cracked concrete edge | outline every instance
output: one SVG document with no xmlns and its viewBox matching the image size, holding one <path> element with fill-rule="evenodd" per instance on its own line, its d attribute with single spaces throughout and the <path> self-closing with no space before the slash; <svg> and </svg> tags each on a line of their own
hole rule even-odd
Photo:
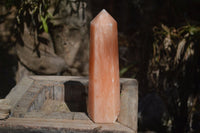
<svg viewBox="0 0 200 133">
<path fill-rule="evenodd" d="M 12 89 L 6 97 L 6 100 L 7 98 L 10 102 L 11 108 L 11 115 L 12 113 L 13 108 L 17 105 L 18 102 L 21 98 L 26 92 L 30 87 L 32 84 L 34 80 L 29 78 L 30 77 L 25 77 L 13 88 Z"/>
<path fill-rule="evenodd" d="M 70 76 L 30 76 L 28 77 L 24 77 L 10 92 L 7 96 L 6 99 L 10 100 L 10 105 L 12 106 L 11 111 L 12 114 L 12 110 L 16 105 L 21 98 L 23 96 L 33 83 L 34 81 L 39 80 L 45 80 L 63 82 L 72 80 L 79 81 L 82 83 L 87 84 L 88 84 L 88 77 Z M 128 86 L 136 88 L 137 89 L 134 89 L 137 94 L 136 101 L 138 101 L 138 83 L 136 79 L 124 78 L 120 78 L 120 82 L 122 86 L 122 91 L 125 85 Z M 126 127 L 131 129 L 133 132 L 137 132 L 137 120 L 136 122 L 136 126 L 130 126 L 123 122 L 119 121 L 118 122 Z"/>
<path fill-rule="evenodd" d="M 33 131 L 36 132 L 44 132 L 46 133 L 44 129 L 47 129 L 48 133 L 50 132 L 54 133 L 63 132 L 71 132 L 69 131 L 76 133 L 92 132 L 93 133 L 105 133 L 109 132 L 118 133 L 135 133 L 131 129 L 118 123 L 112 124 L 96 124 L 86 120 L 67 120 L 51 119 L 31 118 L 10 118 L 5 121 L 0 121 L 0 128 L 1 132 L 3 130 L 6 132 L 11 131 L 12 128 L 13 133 L 18 133 L 18 130 L 25 132 L 27 128 L 28 130 L 27 132 Z"/>
<path fill-rule="evenodd" d="M 118 118 L 118 122 L 125 126 L 129 127 L 130 128 L 135 131 L 137 131 L 137 122 L 138 104 L 138 82 L 136 80 L 132 79 L 133 80 L 129 79 L 131 80 L 127 80 L 123 83 L 122 84 L 121 94 L 120 113 Z"/>
<path fill-rule="evenodd" d="M 79 76 L 29 76 L 31 79 L 36 80 L 47 80 L 60 81 L 60 82 L 73 80 L 77 81 L 84 82 L 88 83 L 89 81 L 88 77 L 86 76 L 87 77 Z M 135 85 L 138 85 L 138 83 L 136 79 L 126 78 L 120 78 L 120 83 L 125 83 L 123 82 L 131 81 L 133 83 L 134 81 Z"/>
</svg>

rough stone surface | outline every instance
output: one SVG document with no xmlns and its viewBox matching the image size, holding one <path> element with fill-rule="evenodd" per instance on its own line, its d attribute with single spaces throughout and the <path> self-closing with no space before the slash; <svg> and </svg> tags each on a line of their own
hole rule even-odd
<svg viewBox="0 0 200 133">
<path fill-rule="evenodd" d="M 9 104 L 10 101 L 7 99 L 0 99 L 0 120 L 4 120 L 4 119 L 8 118 L 11 108 L 11 106 Z"/>
<path fill-rule="evenodd" d="M 9 113 L 11 108 L 11 106 L 10 105 L 6 105 L 0 104 L 0 113 Z"/>
<path fill-rule="evenodd" d="M 14 87 L 9 94 L 9 95 L 6 96 L 6 100 L 7 98 L 10 102 L 10 105 L 12 105 L 11 112 L 12 114 L 12 109 L 14 108 L 17 103 L 21 98 L 25 92 L 29 89 L 32 84 L 33 80 L 27 77 L 24 78 L 20 81 L 22 82 L 18 82 L 20 83 Z"/>
<path fill-rule="evenodd" d="M 93 122 L 85 120 L 65 120 L 51 119 L 31 118 L 9 118 L 8 120 L 4 121 L 0 121 L 0 131 L 4 132 L 5 133 L 11 133 L 9 132 L 16 133 L 31 133 L 35 132 L 44 133 L 61 133 L 59 132 L 66 133 L 112 133 L 130 133 L 134 132 L 130 129 L 118 123 L 112 124 L 94 124 Z"/>
<path fill-rule="evenodd" d="M 120 114 L 118 118 L 118 121 L 122 124 L 136 131 L 137 131 L 137 120 L 138 104 L 138 86 L 137 81 L 133 80 L 128 80 L 130 81 L 127 81 L 122 84 L 121 97 L 121 103 Z"/>
<path fill-rule="evenodd" d="M 0 113 L 0 120 L 4 120 L 8 118 L 9 117 L 9 113 Z"/>
<path fill-rule="evenodd" d="M 3 105 L 9 105 L 10 103 L 11 102 L 7 99 L 0 99 L 0 104 Z"/>
<path fill-rule="evenodd" d="M 41 108 L 41 111 L 48 112 L 46 113 L 57 112 L 64 112 L 62 113 L 70 112 L 70 111 L 68 107 L 65 103 L 64 101 L 53 100 L 47 99 L 49 100 L 46 100 Z"/>
<path fill-rule="evenodd" d="M 75 103 L 78 104 L 77 109 L 82 107 L 82 102 L 87 102 L 88 79 L 83 77 L 65 76 L 31 76 L 25 78 L 16 86 L 11 91 L 6 98 L 10 101 L 11 109 L 11 114 L 8 119 L 0 122 L 0 132 L 6 133 L 10 132 L 15 133 L 31 133 L 36 132 L 45 133 L 72 132 L 70 133 L 105 132 L 111 132 L 122 133 L 136 132 L 137 126 L 137 121 L 133 124 L 126 124 L 127 120 L 126 118 L 133 115 L 133 117 L 130 117 L 129 121 L 134 121 L 137 115 L 137 110 L 136 106 L 137 100 L 137 81 L 130 79 L 120 79 L 121 89 L 122 94 L 121 99 L 121 104 L 127 101 L 126 96 L 128 96 L 130 101 L 134 100 L 133 106 L 135 107 L 124 113 L 123 110 L 120 114 L 121 118 L 119 119 L 119 123 L 109 124 L 96 124 L 91 121 L 87 115 L 86 111 L 78 111 L 74 112 L 70 107 L 68 103 L 71 102 L 71 104 Z M 66 95 L 65 92 L 67 88 L 71 95 Z M 87 101 L 82 101 L 83 93 L 86 98 L 83 99 Z M 70 96 L 72 95 L 76 95 L 77 99 Z M 132 83 L 127 83 L 128 80 Z M 78 83 L 77 86 L 73 83 Z M 83 88 L 80 90 L 77 87 Z M 132 103 L 128 101 L 128 104 Z M 80 93 L 76 91 L 81 91 Z"/>
</svg>

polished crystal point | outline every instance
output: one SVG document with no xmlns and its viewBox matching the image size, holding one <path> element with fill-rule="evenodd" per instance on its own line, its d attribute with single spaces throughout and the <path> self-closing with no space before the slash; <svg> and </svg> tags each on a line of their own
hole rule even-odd
<svg viewBox="0 0 200 133">
<path fill-rule="evenodd" d="M 89 88 L 88 95 L 88 113 L 90 117 L 94 122 L 99 123 L 111 123 L 115 122 L 119 114 L 120 108 L 120 91 L 119 74 L 119 70 L 118 47 L 118 39 L 117 22 L 113 18 L 107 11 L 103 9 L 91 22 L 90 27 L 90 52 L 89 75 Z"/>
</svg>

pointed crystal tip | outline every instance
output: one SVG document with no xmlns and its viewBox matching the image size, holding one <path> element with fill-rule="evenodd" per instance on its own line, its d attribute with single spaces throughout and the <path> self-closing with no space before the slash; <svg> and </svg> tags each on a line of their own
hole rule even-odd
<svg viewBox="0 0 200 133">
<path fill-rule="evenodd" d="M 100 21 L 107 22 L 105 21 L 110 22 L 108 21 L 112 22 L 114 21 L 114 23 L 116 23 L 115 19 L 104 9 L 102 9 L 100 13 L 91 21 L 91 24 L 98 23 Z"/>
<path fill-rule="evenodd" d="M 103 8 L 101 12 L 106 12 L 106 13 L 108 12 L 104 9 Z"/>
</svg>

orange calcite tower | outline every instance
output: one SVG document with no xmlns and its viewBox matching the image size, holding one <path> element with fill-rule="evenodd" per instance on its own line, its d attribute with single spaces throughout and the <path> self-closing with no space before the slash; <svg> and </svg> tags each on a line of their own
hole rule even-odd
<svg viewBox="0 0 200 133">
<path fill-rule="evenodd" d="M 118 39 L 117 22 L 109 15 L 107 11 L 103 9 L 91 22 L 90 27 L 90 54 L 89 75 L 88 108 L 88 113 L 90 117 L 94 122 L 99 123 L 114 123 L 119 115 L 120 107 L 120 92 L 119 75 L 119 71 L 118 48 Z"/>
</svg>

